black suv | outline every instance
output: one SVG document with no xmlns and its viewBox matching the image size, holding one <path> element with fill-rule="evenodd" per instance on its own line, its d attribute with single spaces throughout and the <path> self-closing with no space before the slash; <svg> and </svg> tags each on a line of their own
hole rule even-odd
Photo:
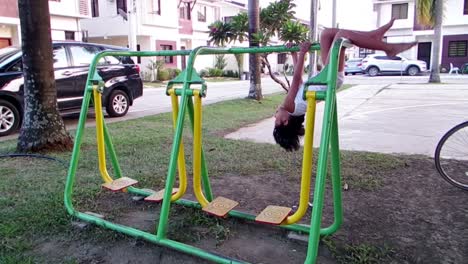
<svg viewBox="0 0 468 264">
<path fill-rule="evenodd" d="M 97 44 L 74 42 L 53 42 L 53 48 L 54 70 L 57 90 L 58 106 L 61 114 L 78 113 L 80 110 L 90 63 L 96 54 L 105 50 L 127 50 L 120 47 Z M 118 117 L 123 116 L 128 112 L 129 106 L 133 104 L 134 99 L 143 95 L 143 85 L 139 74 L 140 70 L 129 57 L 119 57 L 107 56 L 99 60 L 98 71 L 105 83 L 105 89 L 103 95 L 103 104 L 108 115 L 112 117 Z M 19 128 L 23 114 L 23 82 L 21 50 L 13 47 L 0 49 L 0 136 L 11 134 Z"/>
</svg>

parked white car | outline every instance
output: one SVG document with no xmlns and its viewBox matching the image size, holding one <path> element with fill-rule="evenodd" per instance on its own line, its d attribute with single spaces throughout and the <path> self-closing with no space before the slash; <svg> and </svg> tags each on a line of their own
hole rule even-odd
<svg viewBox="0 0 468 264">
<path fill-rule="evenodd" d="M 384 54 L 372 54 L 364 58 L 362 62 L 361 69 L 365 72 L 370 76 L 376 76 L 380 73 L 404 73 L 409 75 L 414 76 L 422 72 L 427 72 L 427 66 L 425 61 L 417 60 L 410 60 L 400 56 L 389 57 Z"/>
</svg>

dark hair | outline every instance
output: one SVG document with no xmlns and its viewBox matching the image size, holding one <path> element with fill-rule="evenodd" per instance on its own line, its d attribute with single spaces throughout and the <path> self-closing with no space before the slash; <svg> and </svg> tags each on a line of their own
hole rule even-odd
<svg viewBox="0 0 468 264">
<path fill-rule="evenodd" d="M 287 125 L 280 125 L 275 127 L 273 131 L 273 135 L 277 144 L 278 144 L 282 147 L 287 151 L 293 151 L 298 150 L 300 146 L 299 141 L 299 136 L 304 136 L 305 132 L 303 124 L 304 120 L 304 115 L 298 116 L 294 116 L 290 115 Z"/>
</svg>

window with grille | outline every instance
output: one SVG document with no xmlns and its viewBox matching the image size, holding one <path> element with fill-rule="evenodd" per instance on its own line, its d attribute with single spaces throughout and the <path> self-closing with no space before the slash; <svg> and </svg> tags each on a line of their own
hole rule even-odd
<svg viewBox="0 0 468 264">
<path fill-rule="evenodd" d="M 179 8 L 179 17 L 180 19 L 191 20 L 191 4 L 189 3 L 182 3 L 180 7 Z"/>
<path fill-rule="evenodd" d="M 117 12 L 118 15 L 119 13 L 118 9 L 119 10 L 120 9 L 126 13 L 127 11 L 127 0 L 116 0 Z"/>
<path fill-rule="evenodd" d="M 448 50 L 448 57 L 463 57 L 467 56 L 467 47 L 468 41 L 449 41 Z"/>
<path fill-rule="evenodd" d="M 198 15 L 198 21 L 202 22 L 206 22 L 206 13 L 207 11 L 206 6 L 199 6 L 199 9 L 197 13 Z"/>
<path fill-rule="evenodd" d="M 405 4 L 392 4 L 392 18 L 399 19 L 407 19 L 408 17 L 408 3 L 403 3 Z"/>
<path fill-rule="evenodd" d="M 91 10 L 92 12 L 92 17 L 99 17 L 99 4 L 98 0 L 92 0 Z"/>
<path fill-rule="evenodd" d="M 160 46 L 161 50 L 173 50 L 173 46 L 171 45 L 161 44 Z M 172 64 L 173 62 L 173 56 L 164 56 L 164 62 L 167 63 Z"/>
<path fill-rule="evenodd" d="M 227 23 L 231 23 L 233 19 L 233 16 L 225 16 L 224 18 L 224 22 Z"/>
<path fill-rule="evenodd" d="M 75 32 L 73 31 L 65 31 L 65 40 L 75 40 Z"/>
<path fill-rule="evenodd" d="M 277 56 L 278 65 L 279 64 L 284 64 L 286 63 L 287 55 L 286 53 L 279 53 Z"/>
<path fill-rule="evenodd" d="M 161 1 L 159 0 L 150 0 L 150 6 L 152 15 L 153 14 L 161 15 Z"/>
</svg>

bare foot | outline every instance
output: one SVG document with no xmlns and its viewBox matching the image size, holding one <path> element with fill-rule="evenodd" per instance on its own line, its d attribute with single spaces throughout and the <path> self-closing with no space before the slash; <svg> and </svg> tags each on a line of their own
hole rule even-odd
<svg viewBox="0 0 468 264">
<path fill-rule="evenodd" d="M 375 39 L 381 40 L 386 32 L 392 27 L 395 20 L 395 18 L 392 18 L 388 23 L 370 32 Z"/>
<path fill-rule="evenodd" d="M 412 42 L 408 43 L 403 43 L 387 44 L 389 45 L 389 49 L 385 51 L 388 57 L 393 57 L 402 52 L 409 49 L 417 44 L 417 42 Z"/>
</svg>

